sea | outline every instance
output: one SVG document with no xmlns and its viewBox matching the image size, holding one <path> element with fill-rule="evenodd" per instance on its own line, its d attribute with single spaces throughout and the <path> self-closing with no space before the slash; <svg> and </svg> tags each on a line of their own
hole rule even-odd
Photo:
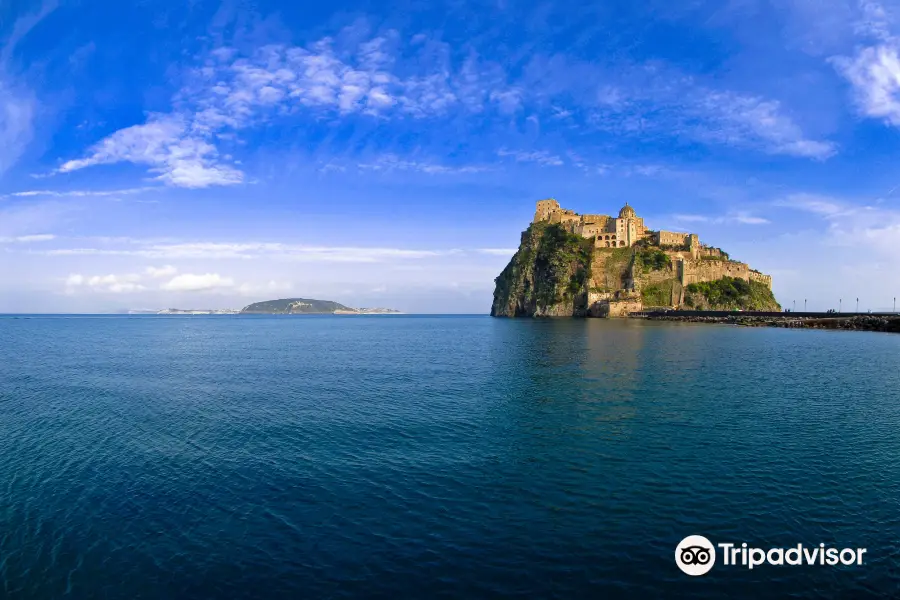
<svg viewBox="0 0 900 600">
<path fill-rule="evenodd" d="M 780 329 L 630 320 L 495 319 L 485 316 L 6 316 L 0 317 L 0 598 L 206 599 L 419 598 L 900 597 L 900 335 L 879 333 Z M 866 548 L 862 565 L 724 565 L 721 553 L 707 575 L 688 576 L 675 564 L 676 547 L 689 534 L 749 548 Z"/>
</svg>

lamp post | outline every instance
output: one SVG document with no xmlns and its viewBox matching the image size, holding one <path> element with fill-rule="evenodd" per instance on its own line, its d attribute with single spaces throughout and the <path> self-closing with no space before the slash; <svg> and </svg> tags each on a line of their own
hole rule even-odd
<svg viewBox="0 0 900 600">
<path fill-rule="evenodd" d="M 842 309 L 841 310 L 842 303 L 842 299 L 839 299 L 839 310 L 838 312 L 840 313 Z"/>
<path fill-rule="evenodd" d="M 859 300 L 860 299 L 856 298 L 856 311 L 858 314 L 859 310 Z"/>
<path fill-rule="evenodd" d="M 807 299 L 804 299 L 804 312 L 808 311 L 807 310 Z"/>
<path fill-rule="evenodd" d="M 893 300 L 893 312 L 896 313 L 896 297 L 894 297 Z"/>
</svg>

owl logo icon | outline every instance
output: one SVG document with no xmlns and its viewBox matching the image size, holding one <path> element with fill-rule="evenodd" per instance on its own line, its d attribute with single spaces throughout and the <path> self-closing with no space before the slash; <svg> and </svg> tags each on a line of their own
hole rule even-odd
<svg viewBox="0 0 900 600">
<path fill-rule="evenodd" d="M 714 545 L 705 537 L 697 535 L 692 535 L 683 539 L 676 548 L 675 559 L 677 566 L 686 574 L 692 576 L 704 575 L 711 570 L 715 563 L 716 557 Z"/>
</svg>

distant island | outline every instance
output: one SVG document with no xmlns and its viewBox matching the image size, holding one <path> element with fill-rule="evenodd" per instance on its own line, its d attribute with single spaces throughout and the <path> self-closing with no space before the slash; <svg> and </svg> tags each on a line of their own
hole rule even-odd
<svg viewBox="0 0 900 600">
<path fill-rule="evenodd" d="M 248 305 L 241 309 L 186 309 L 170 308 L 158 310 L 154 309 L 136 309 L 125 311 L 129 314 L 199 315 L 273 314 L 295 315 L 312 314 L 360 315 L 381 315 L 404 314 L 400 311 L 388 308 L 352 308 L 333 301 L 298 298 L 290 298 L 259 302 Z"/>
<path fill-rule="evenodd" d="M 291 298 L 259 302 L 248 305 L 240 310 L 239 314 L 288 314 L 292 315 L 309 314 L 326 314 L 349 315 L 372 314 L 403 314 L 399 311 L 387 308 L 352 308 L 333 301 L 298 298 Z"/>
<path fill-rule="evenodd" d="M 701 243 L 696 234 L 649 229 L 627 202 L 616 217 L 597 214 L 579 214 L 564 208 L 554 199 L 538 200 L 533 221 L 522 234 L 519 249 L 496 280 L 491 316 L 521 317 L 575 316 L 588 317 L 626 317 L 636 312 L 657 309 L 780 311 L 781 307 L 773 295 L 771 277 L 733 259 L 724 250 Z"/>
</svg>

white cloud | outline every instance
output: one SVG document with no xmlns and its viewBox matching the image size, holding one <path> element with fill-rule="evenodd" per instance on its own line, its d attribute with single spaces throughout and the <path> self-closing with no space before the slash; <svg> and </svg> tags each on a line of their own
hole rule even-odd
<svg viewBox="0 0 900 600">
<path fill-rule="evenodd" d="M 805 193 L 790 194 L 774 203 L 778 206 L 804 211 L 822 217 L 829 225 L 828 233 L 824 238 L 824 244 L 860 248 L 868 247 L 896 263 L 898 258 L 897 248 L 900 247 L 900 211 L 876 206 L 861 205 L 831 197 Z"/>
<path fill-rule="evenodd" d="M 489 166 L 469 165 L 455 166 L 408 160 L 403 159 L 394 154 L 385 154 L 370 162 L 357 164 L 358 168 L 363 170 L 383 172 L 400 171 L 412 171 L 435 175 L 478 173 L 490 170 Z"/>
<path fill-rule="evenodd" d="M 691 76 L 663 63 L 605 66 L 569 60 L 565 58 L 535 56 L 527 70 L 528 86 L 533 95 L 551 104 L 554 114 L 583 115 L 587 127 L 612 133 L 617 136 L 644 139 L 673 138 L 710 145 L 725 146 L 806 158 L 825 159 L 836 153 L 837 149 L 833 143 L 808 136 L 779 100 L 721 88 L 703 78 Z"/>
<path fill-rule="evenodd" d="M 26 243 L 51 241 L 57 238 L 54 234 L 31 234 L 29 235 L 23 235 L 12 237 L 0 237 L 0 243 Z"/>
<path fill-rule="evenodd" d="M 713 216 L 694 214 L 677 214 L 672 216 L 676 220 L 685 223 L 695 223 L 726 224 L 733 223 L 751 225 L 761 225 L 771 223 L 768 219 L 752 215 L 745 212 L 739 212 L 724 216 Z"/>
<path fill-rule="evenodd" d="M 141 188 L 133 188 L 113 190 L 71 190 L 67 191 L 45 190 L 30 190 L 11 193 L 1 197 L 53 197 L 57 198 L 68 197 L 103 197 L 133 195 L 161 189 L 152 187 L 143 187 Z"/>
<path fill-rule="evenodd" d="M 179 275 L 160 286 L 162 290 L 181 292 L 193 292 L 208 291 L 221 288 L 231 288 L 235 285 L 233 279 L 221 276 L 216 273 L 208 273 L 204 274 L 185 274 Z"/>
<path fill-rule="evenodd" d="M 161 267 L 155 267 L 151 266 L 146 268 L 145 272 L 149 277 L 154 278 L 159 278 L 170 277 L 176 274 L 177 270 L 175 266 L 170 265 L 166 265 Z"/>
<path fill-rule="evenodd" d="M 862 39 L 853 56 L 835 56 L 830 59 L 831 64 L 851 85 L 854 102 L 860 115 L 884 121 L 888 125 L 900 127 L 900 38 L 893 33 L 896 29 L 897 21 L 885 8 L 883 4 L 869 0 L 859 0 L 858 11 L 860 15 L 854 27 L 855 33 Z"/>
<path fill-rule="evenodd" d="M 849 206 L 842 202 L 826 196 L 806 193 L 793 193 L 782 199 L 778 200 L 774 203 L 777 206 L 797 209 L 827 217 L 832 217 L 836 218 L 855 212 Z"/>
<path fill-rule="evenodd" d="M 86 289 L 91 291 L 113 293 L 129 293 L 145 290 L 144 286 L 140 284 L 140 276 L 135 274 L 121 275 L 115 275 L 111 274 L 101 276 L 97 275 L 89 277 L 79 274 L 70 274 L 65 281 L 66 288 L 66 292 L 70 294 L 74 293 L 78 289 Z"/>
<path fill-rule="evenodd" d="M 836 68 L 852 85 L 856 104 L 859 110 L 864 116 L 881 119 L 892 126 L 900 126 L 900 51 L 895 43 L 860 49 L 853 58 L 837 57 L 831 60 Z"/>
<path fill-rule="evenodd" d="M 18 85 L 3 73 L 3 67 L 0 63 L 0 141 L 0 176 L 17 161 L 33 137 L 33 121 L 38 107 L 36 99 L 30 91 Z"/>
<path fill-rule="evenodd" d="M 315 262 L 344 262 L 367 263 L 435 257 L 458 253 L 458 250 L 418 250 L 372 247 L 333 247 L 309 246 L 270 242 L 194 242 L 172 243 L 143 242 L 139 240 L 130 240 L 126 247 L 82 248 L 60 248 L 32 253 L 53 256 L 137 256 L 154 259 L 253 259 L 260 258 Z"/>
<path fill-rule="evenodd" d="M 33 92 L 22 82 L 13 77 L 13 56 L 17 46 L 37 24 L 54 11 L 58 3 L 54 0 L 43 0 L 39 10 L 16 19 L 0 51 L 0 142 L 0 176 L 16 162 L 32 139 L 34 131 L 34 119 L 40 107 Z"/>
<path fill-rule="evenodd" d="M 236 169 L 218 162 L 218 151 L 214 145 L 202 137 L 191 134 L 184 118 L 173 115 L 156 115 L 151 115 L 146 124 L 133 126 L 117 131 L 91 148 L 88 157 L 65 162 L 57 171 L 65 173 L 96 165 L 130 162 L 149 165 L 151 172 L 158 173 L 156 179 L 170 185 L 191 188 L 202 188 L 214 185 L 233 185 L 243 181 L 243 173 Z"/>
<path fill-rule="evenodd" d="M 536 163 L 542 166 L 561 166 L 565 163 L 559 156 L 551 154 L 545 151 L 513 151 L 503 148 L 496 153 L 501 157 L 512 157 L 516 162 L 531 163 Z"/>
<path fill-rule="evenodd" d="M 836 144 L 806 138 L 802 130 L 784 111 L 780 102 L 750 95 L 698 88 L 686 92 L 686 103 L 681 111 L 672 118 L 680 135 L 700 142 L 750 148 L 759 148 L 768 153 L 816 159 L 827 159 L 837 152 Z M 659 124 L 665 127 L 665 121 Z"/>
<path fill-rule="evenodd" d="M 514 248 L 484 248 L 476 250 L 480 253 L 491 255 L 502 256 L 510 256 L 514 255 L 518 250 Z"/>
<path fill-rule="evenodd" d="M 349 118 L 406 119 L 458 119 L 477 115 L 479 120 L 530 113 L 527 117 L 539 123 L 544 117 L 567 128 L 587 119 L 587 125 L 624 135 L 676 137 L 702 143 L 754 149 L 774 154 L 823 159 L 837 152 L 833 143 L 808 137 L 779 101 L 703 85 L 678 71 L 655 64 L 629 65 L 617 71 L 537 55 L 522 76 L 477 55 L 471 48 L 462 63 L 453 61 L 455 47 L 419 36 L 404 46 L 400 34 L 392 30 L 368 40 L 357 30 L 347 30 L 334 37 L 324 37 L 304 47 L 281 44 L 264 45 L 247 52 L 224 46 L 197 58 L 197 64 L 184 75 L 185 85 L 173 96 L 171 112 L 150 114 L 146 121 L 118 131 L 93 145 L 84 156 L 63 162 L 57 171 L 63 173 L 100 165 L 127 162 L 147 166 L 158 181 L 167 185 L 191 188 L 241 184 L 247 177 L 222 146 L 240 142 L 240 131 L 300 114 L 317 121 Z M 441 165 L 395 157 L 359 165 L 364 169 L 416 171 L 435 174 L 478 172 L 485 167 Z M 545 151 L 503 151 L 499 155 L 545 166 L 561 166 L 564 160 Z"/>
</svg>

